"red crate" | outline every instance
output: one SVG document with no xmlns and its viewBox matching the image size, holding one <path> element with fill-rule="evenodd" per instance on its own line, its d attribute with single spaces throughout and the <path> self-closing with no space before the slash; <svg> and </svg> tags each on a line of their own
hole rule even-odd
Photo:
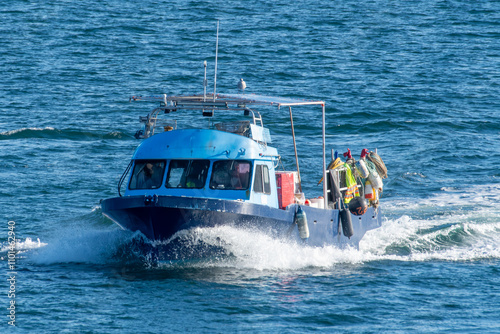
<svg viewBox="0 0 500 334">
<path fill-rule="evenodd" d="M 294 203 L 294 185 L 295 187 L 294 172 L 276 172 L 276 177 L 278 197 L 279 207 L 280 209 L 284 209 L 290 204 Z"/>
</svg>

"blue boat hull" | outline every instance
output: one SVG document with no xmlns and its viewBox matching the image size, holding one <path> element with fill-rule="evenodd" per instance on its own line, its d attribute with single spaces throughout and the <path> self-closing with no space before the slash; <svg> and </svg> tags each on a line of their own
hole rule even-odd
<svg viewBox="0 0 500 334">
<path fill-rule="evenodd" d="M 235 227 L 261 231 L 275 238 L 285 238 L 295 240 L 300 240 L 298 229 L 294 221 L 297 205 L 291 205 L 285 210 L 277 209 L 262 205 L 239 201 L 169 196 L 127 196 L 103 200 L 101 204 L 103 213 L 123 228 L 132 231 L 140 231 L 148 238 L 152 240 L 167 240 L 173 237 L 178 231 L 200 227 L 212 227 L 226 225 Z M 362 216 L 351 215 L 354 234 L 350 239 L 342 235 L 339 219 L 339 210 L 326 210 L 305 206 L 301 206 L 306 215 L 310 234 L 307 244 L 313 246 L 321 246 L 334 244 L 358 246 L 361 239 L 367 231 L 381 226 L 380 213 L 371 208 Z"/>
</svg>

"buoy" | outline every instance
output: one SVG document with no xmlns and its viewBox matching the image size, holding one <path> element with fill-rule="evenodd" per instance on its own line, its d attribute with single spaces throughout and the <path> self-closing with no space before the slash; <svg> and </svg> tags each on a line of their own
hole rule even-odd
<svg viewBox="0 0 500 334">
<path fill-rule="evenodd" d="M 345 236 L 349 238 L 354 235 L 352 224 L 350 211 L 348 209 L 344 208 L 344 209 L 339 211 L 341 212 L 339 213 L 341 221 L 343 233 L 344 235 Z"/>
<path fill-rule="evenodd" d="M 369 175 L 369 171 L 366 165 L 366 160 L 365 158 L 368 151 L 367 149 L 363 149 L 361 153 L 360 160 L 356 162 L 356 167 L 360 176 L 363 178 L 367 178 Z"/>
<path fill-rule="evenodd" d="M 349 211 L 353 214 L 357 216 L 360 216 L 366 213 L 368 207 L 365 200 L 361 197 L 354 197 L 349 203 Z"/>
<path fill-rule="evenodd" d="M 374 164 L 370 161 L 366 161 L 370 174 L 369 173 L 368 179 L 370 182 L 373 188 L 381 192 L 382 192 L 383 188 L 383 182 L 378 173 Z"/>
<path fill-rule="evenodd" d="M 364 187 L 365 191 L 365 199 L 370 200 L 375 200 L 376 198 L 376 190 L 374 190 L 369 180 L 367 180 Z"/>
<path fill-rule="evenodd" d="M 303 211 L 299 205 L 298 209 L 295 214 L 294 222 L 298 225 L 299 235 L 302 240 L 305 240 L 309 238 L 309 232 L 306 214 Z"/>
<path fill-rule="evenodd" d="M 359 174 L 362 178 L 366 178 L 369 176 L 369 172 L 367 168 L 366 163 L 364 160 L 360 160 L 356 162 L 356 169 L 357 169 Z"/>
</svg>

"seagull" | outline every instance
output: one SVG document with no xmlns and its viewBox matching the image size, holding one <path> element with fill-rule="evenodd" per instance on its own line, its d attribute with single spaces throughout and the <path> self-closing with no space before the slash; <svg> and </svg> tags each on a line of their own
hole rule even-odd
<svg viewBox="0 0 500 334">
<path fill-rule="evenodd" d="M 246 87 L 246 85 L 245 81 L 241 78 L 239 82 L 238 83 L 238 89 L 244 91 Z"/>
</svg>

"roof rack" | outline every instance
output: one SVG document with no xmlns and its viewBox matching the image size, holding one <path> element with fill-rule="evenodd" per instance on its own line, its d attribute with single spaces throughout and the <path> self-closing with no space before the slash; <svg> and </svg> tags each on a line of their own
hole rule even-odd
<svg viewBox="0 0 500 334">
<path fill-rule="evenodd" d="M 305 100 L 281 97 L 277 97 L 253 94 L 216 94 L 215 99 L 213 99 L 213 94 L 207 94 L 205 102 L 203 95 L 173 96 L 167 96 L 167 94 L 162 95 L 144 96 L 134 96 L 130 97 L 130 101 L 137 101 L 141 100 L 150 101 L 158 101 L 163 102 L 166 107 L 170 101 L 170 106 L 192 108 L 192 107 L 203 108 L 216 108 L 244 110 L 247 105 L 273 105 L 278 107 L 285 106 L 323 105 L 326 103 L 323 101 Z M 208 100 L 212 98 L 212 102 Z M 235 107 L 230 105 L 236 105 Z"/>
</svg>

